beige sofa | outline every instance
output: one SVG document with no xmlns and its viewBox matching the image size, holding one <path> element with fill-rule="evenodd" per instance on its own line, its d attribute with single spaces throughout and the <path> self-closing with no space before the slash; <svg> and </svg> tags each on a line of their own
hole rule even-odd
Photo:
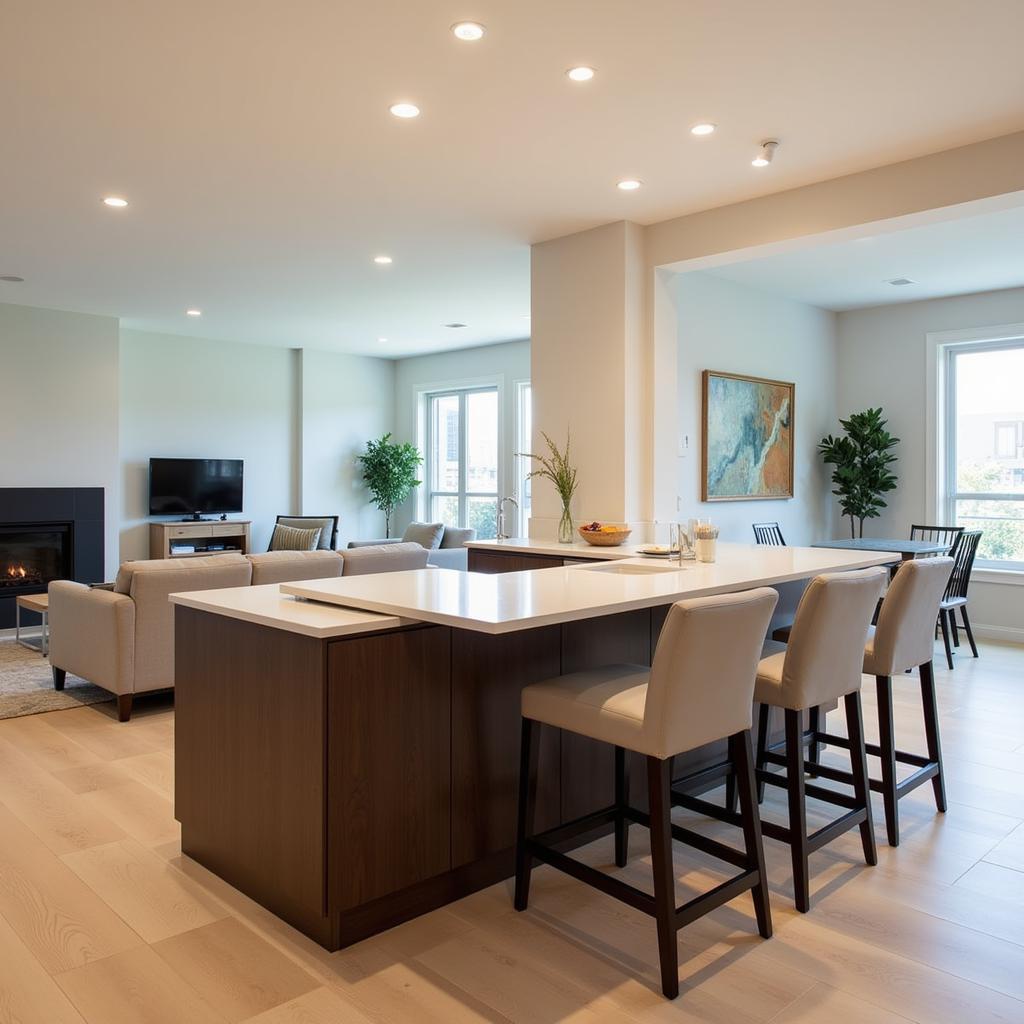
<svg viewBox="0 0 1024 1024">
<path fill-rule="evenodd" d="M 126 562 L 120 568 L 112 589 L 94 588 L 69 581 L 55 581 L 49 587 L 50 660 L 56 689 L 63 689 L 68 671 L 116 694 L 120 721 L 129 720 L 134 695 L 174 687 L 174 612 L 168 597 L 173 593 L 422 568 L 426 566 L 427 551 L 417 544 L 404 544 L 342 553 L 322 550 L 307 552 L 278 551 L 251 555 L 229 554 L 190 558 Z"/>
</svg>

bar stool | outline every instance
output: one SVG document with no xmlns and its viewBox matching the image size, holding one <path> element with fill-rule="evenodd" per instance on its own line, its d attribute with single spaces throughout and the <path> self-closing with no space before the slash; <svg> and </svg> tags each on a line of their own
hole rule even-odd
<svg viewBox="0 0 1024 1024">
<path fill-rule="evenodd" d="M 898 800 L 928 780 L 932 781 L 937 810 L 945 813 L 946 803 L 933 668 L 935 620 L 955 562 L 950 556 L 905 561 L 894 577 L 883 600 L 876 625 L 870 629 L 863 657 L 863 672 L 876 677 L 880 743 L 866 745 L 867 753 L 880 757 L 882 778 L 869 780 L 871 788 L 883 794 L 888 842 L 894 847 L 899 844 Z M 904 752 L 895 748 L 892 679 L 916 666 L 919 671 L 926 736 L 927 756 Z M 824 743 L 847 748 L 850 740 L 826 732 L 819 737 Z M 901 782 L 896 781 L 896 762 L 915 766 L 917 770 Z"/>
<path fill-rule="evenodd" d="M 678 602 L 669 610 L 650 669 L 634 665 L 616 665 L 568 674 L 526 687 L 522 695 L 522 737 L 514 908 L 527 909 L 533 860 L 540 860 L 656 918 L 663 994 L 671 1000 L 679 993 L 677 930 L 748 890 L 752 890 L 758 929 L 762 937 L 770 938 L 772 928 L 759 818 L 756 804 L 750 731 L 754 678 L 759 652 L 778 596 L 772 589 L 762 588 L 746 592 Z M 536 836 L 533 832 L 540 725 L 550 725 L 614 745 L 616 753 L 616 800 L 613 806 Z M 741 810 L 734 823 L 742 825 L 745 848 L 741 851 L 671 822 L 671 768 L 673 756 L 718 740 L 728 736 L 730 760 L 737 777 Z M 564 841 L 614 821 L 615 861 L 625 867 L 629 823 L 634 822 L 650 828 L 654 896 L 563 854 L 556 848 Z M 740 868 L 742 873 L 676 908 L 671 839 L 676 839 Z M 627 750 L 646 755 L 649 815 L 628 806 Z"/>
<path fill-rule="evenodd" d="M 864 645 L 873 612 L 887 576 L 883 568 L 820 575 L 809 584 L 798 606 L 788 645 L 768 644 L 766 650 L 782 647 L 759 662 L 754 698 L 760 705 L 757 763 L 758 782 L 788 789 L 789 827 L 763 821 L 763 834 L 791 845 L 796 909 L 804 913 L 810 909 L 809 855 L 854 827 L 859 825 L 865 860 L 870 866 L 877 863 L 870 799 L 860 693 Z M 838 773 L 819 765 L 805 766 L 802 713 L 844 698 L 848 726 L 852 773 Z M 847 813 L 812 834 L 807 835 L 806 796 L 847 808 Z M 785 709 L 785 742 L 768 746 L 769 711 L 772 706 Z M 804 781 L 805 770 L 824 777 L 853 782 L 854 797 Z M 814 747 L 821 739 L 812 714 L 811 742 Z M 784 766 L 787 772 L 780 776 L 767 770 L 767 764 Z M 784 745 L 785 757 L 776 752 Z"/>
</svg>

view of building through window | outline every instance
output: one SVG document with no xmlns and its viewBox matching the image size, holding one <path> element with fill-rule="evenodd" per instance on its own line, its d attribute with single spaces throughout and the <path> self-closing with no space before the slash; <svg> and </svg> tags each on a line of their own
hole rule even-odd
<svg viewBox="0 0 1024 1024">
<path fill-rule="evenodd" d="M 977 558 L 991 564 L 1020 568 L 1010 563 L 1024 563 L 1024 339 L 1017 343 L 967 347 L 950 351 L 949 364 L 950 425 L 948 435 L 951 445 L 948 475 L 952 484 L 948 498 L 951 516 L 958 525 L 984 531 Z"/>
</svg>

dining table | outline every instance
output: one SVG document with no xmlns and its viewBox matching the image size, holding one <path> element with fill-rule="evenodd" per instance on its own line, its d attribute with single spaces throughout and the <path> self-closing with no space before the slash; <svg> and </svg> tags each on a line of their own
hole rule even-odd
<svg viewBox="0 0 1024 1024">
<path fill-rule="evenodd" d="M 887 538 L 849 538 L 837 540 L 814 543 L 812 547 L 861 551 L 889 551 L 899 554 L 902 562 L 918 558 L 946 554 L 949 550 L 949 545 L 937 541 Z M 898 565 L 891 565 L 890 576 L 894 575 Z"/>
</svg>

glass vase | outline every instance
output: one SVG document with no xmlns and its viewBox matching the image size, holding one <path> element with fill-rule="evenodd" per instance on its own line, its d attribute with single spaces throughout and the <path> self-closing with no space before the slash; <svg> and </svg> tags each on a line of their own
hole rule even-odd
<svg viewBox="0 0 1024 1024">
<path fill-rule="evenodd" d="M 569 503 L 563 504 L 558 531 L 558 539 L 560 543 L 572 543 L 575 539 L 575 530 Z"/>
</svg>

